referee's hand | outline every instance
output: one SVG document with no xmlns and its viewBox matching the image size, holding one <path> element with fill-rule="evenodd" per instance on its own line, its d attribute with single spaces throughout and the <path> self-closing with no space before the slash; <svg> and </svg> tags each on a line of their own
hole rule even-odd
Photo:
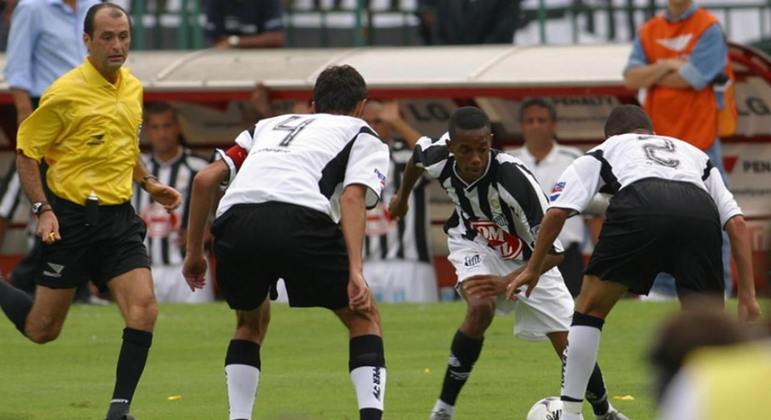
<svg viewBox="0 0 771 420">
<path fill-rule="evenodd" d="M 39 215 L 37 227 L 37 236 L 40 237 L 43 242 L 49 245 L 61 239 L 59 228 L 58 220 L 53 211 L 45 211 Z"/>
<path fill-rule="evenodd" d="M 182 201 L 181 194 L 173 188 L 167 185 L 165 185 L 153 180 L 152 182 L 147 182 L 145 185 L 145 189 L 151 196 L 153 200 L 163 205 L 166 210 L 170 212 L 179 207 Z"/>
</svg>

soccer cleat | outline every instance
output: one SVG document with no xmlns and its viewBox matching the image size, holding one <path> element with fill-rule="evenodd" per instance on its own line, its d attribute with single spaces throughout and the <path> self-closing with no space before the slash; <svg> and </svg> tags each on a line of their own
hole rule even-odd
<svg viewBox="0 0 771 420">
<path fill-rule="evenodd" d="M 611 407 L 609 411 L 606 413 L 602 415 L 598 415 L 596 416 L 596 420 L 629 420 L 629 418 L 624 415 L 615 408 Z"/>
<path fill-rule="evenodd" d="M 446 410 L 442 408 L 440 408 L 440 409 L 432 411 L 429 420 L 452 420 L 453 417 L 451 413 Z"/>
</svg>

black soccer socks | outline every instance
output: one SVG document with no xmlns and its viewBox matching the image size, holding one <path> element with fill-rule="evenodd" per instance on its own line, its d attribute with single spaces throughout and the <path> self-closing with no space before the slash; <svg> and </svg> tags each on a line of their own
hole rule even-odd
<svg viewBox="0 0 771 420">
<path fill-rule="evenodd" d="M 458 396 L 480 354 L 483 344 L 484 338 L 477 339 L 469 337 L 458 330 L 453 339 L 451 346 L 451 350 L 440 396 L 441 401 L 449 405 L 454 406 Z"/>
<path fill-rule="evenodd" d="M 360 420 L 380 420 L 383 414 L 385 390 L 386 386 L 386 374 L 383 341 L 381 337 L 374 335 L 367 335 L 351 338 L 349 345 L 349 371 L 356 393 L 360 416 Z"/>
<path fill-rule="evenodd" d="M 23 291 L 15 288 L 0 277 L 0 307 L 6 315 L 21 333 L 25 335 L 25 326 L 27 317 L 33 305 L 33 299 Z"/>
<path fill-rule="evenodd" d="M 126 327 L 123 331 L 123 341 L 118 360 L 116 371 L 116 381 L 112 399 L 107 416 L 107 420 L 120 419 L 128 413 L 130 403 L 145 366 L 148 354 L 152 341 L 152 333 Z"/>
</svg>

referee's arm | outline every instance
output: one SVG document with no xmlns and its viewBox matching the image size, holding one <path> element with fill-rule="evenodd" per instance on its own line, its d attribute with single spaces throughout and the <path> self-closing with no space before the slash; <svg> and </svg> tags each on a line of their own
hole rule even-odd
<svg viewBox="0 0 771 420">
<path fill-rule="evenodd" d="M 144 190 L 151 196 L 153 200 L 164 206 L 165 209 L 170 212 L 177 208 L 181 204 L 182 200 L 181 194 L 173 188 L 167 185 L 160 183 L 157 178 L 149 173 L 144 165 L 140 156 L 138 156 L 133 171 L 133 178 L 135 182 L 139 183 Z"/>
<path fill-rule="evenodd" d="M 46 202 L 46 197 L 42 185 L 40 174 L 39 162 L 25 155 L 22 150 L 18 150 L 16 163 L 22 188 L 31 203 Z M 50 244 L 61 239 L 59 231 L 58 219 L 50 208 L 50 204 L 47 204 L 49 210 L 39 213 L 36 234 L 46 243 Z"/>
</svg>

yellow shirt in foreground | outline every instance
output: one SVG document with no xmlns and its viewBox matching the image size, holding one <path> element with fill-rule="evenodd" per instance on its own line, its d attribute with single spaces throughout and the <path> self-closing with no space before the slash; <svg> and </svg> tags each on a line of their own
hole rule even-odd
<svg viewBox="0 0 771 420">
<path fill-rule="evenodd" d="M 82 205 L 92 191 L 96 193 L 102 206 L 128 202 L 132 194 L 133 170 L 139 154 L 138 135 L 142 120 L 142 85 L 126 68 L 121 69 L 117 83 L 113 85 L 104 78 L 86 58 L 84 63 L 65 74 L 54 82 L 42 96 L 39 107 L 19 127 L 16 150 L 37 161 L 44 159 L 49 166 L 46 179 L 48 187 L 57 196 Z"/>
</svg>

